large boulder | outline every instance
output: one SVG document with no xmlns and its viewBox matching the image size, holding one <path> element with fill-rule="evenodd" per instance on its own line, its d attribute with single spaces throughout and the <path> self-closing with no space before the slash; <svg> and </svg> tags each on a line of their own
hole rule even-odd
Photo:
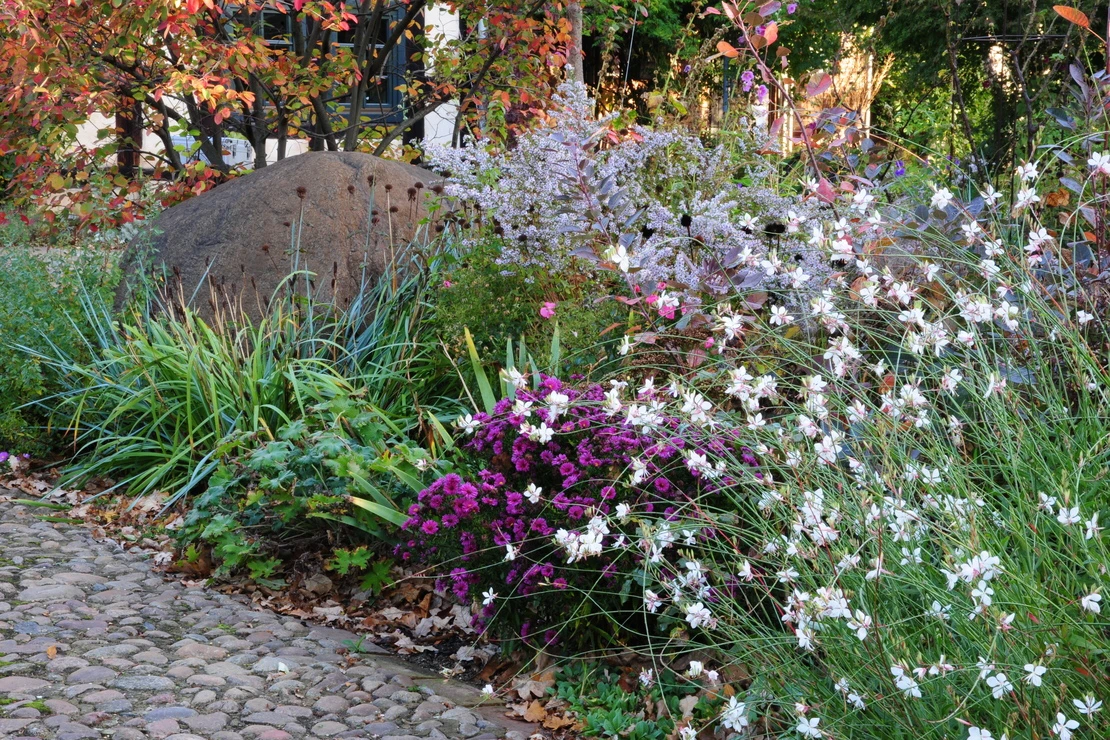
<svg viewBox="0 0 1110 740">
<path fill-rule="evenodd" d="M 128 264 L 167 273 L 166 288 L 173 304 L 188 299 L 204 315 L 210 316 L 218 304 L 222 312 L 236 305 L 251 317 L 259 316 L 294 268 L 316 273 L 312 292 L 320 299 L 346 306 L 358 291 L 364 279 L 372 281 L 391 270 L 391 264 L 402 265 L 404 252 L 413 239 L 425 237 L 430 228 L 419 223 L 427 216 L 426 201 L 439 177 L 419 167 L 355 152 L 311 152 L 289 158 L 231 181 L 162 212 L 135 242 Z M 117 298 L 125 299 L 128 280 Z M 304 292 L 303 278 L 297 290 Z"/>
</svg>

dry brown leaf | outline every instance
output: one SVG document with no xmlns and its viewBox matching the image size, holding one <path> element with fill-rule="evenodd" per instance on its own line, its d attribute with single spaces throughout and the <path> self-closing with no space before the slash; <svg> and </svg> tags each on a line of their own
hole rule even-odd
<svg viewBox="0 0 1110 740">
<path fill-rule="evenodd" d="M 565 716 L 549 714 L 543 721 L 543 725 L 546 729 L 557 730 L 567 727 L 572 727 L 576 724 L 575 720 Z"/>
<path fill-rule="evenodd" d="M 532 701 L 529 705 L 523 716 L 524 720 L 530 722 L 539 722 L 545 719 L 547 715 L 545 709 L 539 701 Z"/>
<path fill-rule="evenodd" d="M 56 645 L 51 645 L 47 648 L 46 653 L 49 659 L 54 659 L 57 655 L 58 649 Z"/>
<path fill-rule="evenodd" d="M 514 689 L 522 700 L 527 700 L 532 697 L 542 698 L 546 692 L 547 689 L 553 687 L 555 683 L 555 671 L 545 671 L 547 672 L 533 674 L 527 678 L 521 677 L 514 678 Z"/>
</svg>

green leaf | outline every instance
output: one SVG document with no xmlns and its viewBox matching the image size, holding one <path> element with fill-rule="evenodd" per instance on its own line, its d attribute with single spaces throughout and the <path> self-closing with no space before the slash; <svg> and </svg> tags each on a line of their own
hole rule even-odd
<svg viewBox="0 0 1110 740">
<path fill-rule="evenodd" d="M 352 504 L 369 512 L 382 519 L 398 526 L 402 525 L 408 520 L 408 516 L 394 508 L 391 508 L 370 500 L 352 496 L 349 500 Z"/>
<path fill-rule="evenodd" d="M 478 354 L 473 338 L 468 328 L 464 328 L 464 336 L 473 370 L 486 413 L 493 414 L 497 401 Z"/>
</svg>

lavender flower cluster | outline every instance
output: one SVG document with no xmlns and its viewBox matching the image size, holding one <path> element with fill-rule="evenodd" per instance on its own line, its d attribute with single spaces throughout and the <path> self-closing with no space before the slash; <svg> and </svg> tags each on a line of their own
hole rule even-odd
<svg viewBox="0 0 1110 740">
<path fill-rule="evenodd" d="M 631 574 L 645 558 L 634 532 L 622 533 L 620 524 L 634 514 L 654 514 L 665 519 L 689 518 L 688 502 L 736 482 L 728 477 L 711 478 L 691 469 L 684 461 L 691 451 L 678 417 L 658 416 L 650 421 L 612 413 L 613 388 L 594 385 L 578 389 L 546 376 L 537 390 L 518 390 L 515 399 L 502 399 L 492 415 L 481 413 L 466 417 L 463 428 L 472 435 L 464 447 L 484 465 L 473 479 L 448 474 L 420 493 L 403 528 L 406 538 L 394 552 L 403 562 L 434 564 L 441 575 L 438 586 L 462 600 L 482 598 L 482 610 L 475 615 L 474 627 L 483 631 L 495 616 L 497 631 L 550 644 L 560 640 L 560 625 L 585 602 L 581 594 L 587 590 L 609 619 L 619 620 L 622 610 L 617 594 Z M 708 442 L 718 454 L 730 449 L 754 466 L 755 458 L 727 433 Z M 637 400 L 648 405 L 661 402 L 652 391 Z M 627 613 L 640 613 L 630 605 Z"/>
<path fill-rule="evenodd" d="M 580 239 L 579 215 L 597 209 L 588 183 L 613 182 L 643 214 L 639 222 L 640 238 L 626 260 L 629 279 L 641 285 L 669 282 L 702 287 L 724 255 L 735 255 L 765 287 L 776 287 L 776 276 L 765 276 L 760 264 L 767 259 L 803 266 L 808 274 L 821 278 L 828 272 L 820 252 L 807 242 L 810 233 L 826 216 L 817 200 L 785 196 L 759 184 L 761 173 L 755 169 L 747 173 L 756 184 L 746 187 L 734 181 L 738 165 L 724 146 L 710 147 L 688 133 L 637 126 L 614 143 L 607 134 L 610 121 L 593 117 L 594 104 L 582 86 L 568 81 L 559 88 L 548 124 L 521 136 L 515 149 L 496 152 L 479 147 L 461 149 L 433 148 L 429 153 L 433 166 L 450 174 L 447 194 L 464 204 L 473 206 L 503 238 L 501 264 L 558 271 L 568 268 Z M 485 238 L 479 228 L 464 237 L 475 243 Z M 726 293 L 731 287 L 723 283 L 716 292 Z"/>
</svg>

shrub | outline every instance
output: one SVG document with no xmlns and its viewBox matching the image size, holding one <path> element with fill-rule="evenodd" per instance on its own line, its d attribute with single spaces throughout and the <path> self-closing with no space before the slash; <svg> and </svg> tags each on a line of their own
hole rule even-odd
<svg viewBox="0 0 1110 740">
<path fill-rule="evenodd" d="M 465 244 L 478 247 L 491 231 L 501 237 L 502 246 L 495 260 L 505 270 L 527 278 L 530 269 L 555 273 L 580 270 L 599 261 L 619 269 L 618 278 L 649 289 L 658 281 L 710 287 L 714 293 L 727 293 L 735 282 L 775 284 L 792 282 L 784 272 L 764 274 L 763 260 L 803 268 L 812 276 L 830 272 L 807 241 L 827 214 L 818 201 L 781 194 L 765 180 L 767 165 L 744 147 L 708 147 L 692 135 L 640 126 L 624 132 L 609 130 L 610 119 L 598 122 L 584 88 L 569 82 L 560 87 L 549 123 L 521 136 L 515 148 L 501 152 L 475 147 L 431 150 L 432 164 L 450 173 L 447 193 L 473 212 L 475 222 L 487 228 L 461 232 Z M 748 155 L 737 162 L 729 151 Z"/>
<path fill-rule="evenodd" d="M 569 279 L 563 274 L 529 268 L 507 269 L 496 260 L 501 251 L 495 238 L 468 248 L 460 245 L 461 253 L 443 265 L 440 275 L 443 279 L 435 297 L 432 327 L 455 358 L 465 356 L 464 333 L 469 329 L 481 356 L 500 356 L 509 342 L 523 340 L 539 367 L 546 367 L 551 361 L 550 353 L 555 327 L 559 326 L 559 341 L 567 370 L 581 370 L 613 354 L 622 332 L 610 329 L 622 325 L 625 318 L 616 302 L 597 300 L 619 288 L 604 274 L 587 277 L 572 272 Z M 541 312 L 553 314 L 547 318 Z"/>
</svg>

